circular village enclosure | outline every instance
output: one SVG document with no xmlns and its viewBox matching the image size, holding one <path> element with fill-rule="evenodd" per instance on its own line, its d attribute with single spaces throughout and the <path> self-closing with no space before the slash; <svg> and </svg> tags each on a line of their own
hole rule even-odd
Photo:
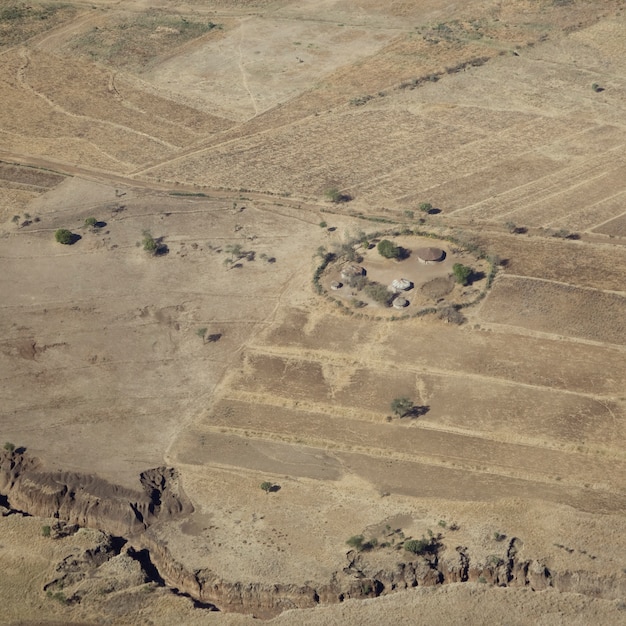
<svg viewBox="0 0 626 626">
<path fill-rule="evenodd" d="M 366 315 L 400 318 L 412 317 L 429 313 L 446 312 L 445 318 L 449 321 L 463 321 L 453 313 L 476 302 L 483 297 L 492 280 L 495 268 L 479 251 L 472 252 L 461 244 L 448 239 L 439 238 L 429 233 L 420 235 L 404 234 L 399 235 L 383 234 L 368 241 L 344 245 L 339 254 L 328 254 L 316 273 L 315 281 L 319 291 L 349 311 Z M 398 258 L 387 258 L 380 253 L 377 244 L 386 239 L 401 250 Z M 472 268 L 465 285 L 457 281 L 453 269 L 456 264 Z"/>
</svg>

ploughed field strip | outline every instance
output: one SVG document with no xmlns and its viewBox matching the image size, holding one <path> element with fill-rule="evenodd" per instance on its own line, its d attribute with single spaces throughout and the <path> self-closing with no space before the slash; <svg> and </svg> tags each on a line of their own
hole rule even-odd
<svg viewBox="0 0 626 626">
<path fill-rule="evenodd" d="M 626 345 L 626 296 L 592 289 L 514 276 L 506 276 L 499 279 L 481 310 L 480 316 L 483 321 L 523 327 L 532 330 L 617 345 Z"/>
<path fill-rule="evenodd" d="M 484 231 L 476 236 L 476 241 L 486 249 L 506 260 L 506 270 L 503 276 L 514 275 L 566 283 L 582 287 L 624 293 L 625 289 L 624 278 L 626 271 L 626 248 L 622 245 L 593 244 L 583 241 L 573 241 L 550 237 L 529 237 Z"/>
<path fill-rule="evenodd" d="M 447 338 L 426 327 L 363 321 L 290 309 L 282 320 L 243 353 L 239 371 L 232 372 L 220 392 L 220 399 L 176 442 L 175 455 L 181 463 L 243 467 L 250 470 L 322 479 L 353 472 L 383 491 L 457 499 L 487 499 L 511 496 L 545 498 L 585 509 L 590 503 L 608 511 L 624 506 L 622 489 L 626 466 L 620 446 L 624 435 L 624 403 L 611 397 L 620 391 L 625 365 L 622 351 L 610 347 L 573 344 L 524 336 L 464 332 L 451 328 Z M 418 418 L 388 418 L 393 397 L 408 396 L 425 409 Z M 616 367 L 613 377 L 599 376 L 599 367 L 606 372 L 607 365 Z"/>
</svg>

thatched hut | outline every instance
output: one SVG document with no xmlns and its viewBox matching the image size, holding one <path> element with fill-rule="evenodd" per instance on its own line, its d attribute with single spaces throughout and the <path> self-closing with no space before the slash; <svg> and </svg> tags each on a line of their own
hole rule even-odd
<svg viewBox="0 0 626 626">
<path fill-rule="evenodd" d="M 354 279 L 365 275 L 366 273 L 365 269 L 361 266 L 353 263 L 349 263 L 342 268 L 341 273 L 341 279 L 349 284 Z"/>
<path fill-rule="evenodd" d="M 420 262 L 427 264 L 431 263 L 440 262 L 444 260 L 446 256 L 445 251 L 439 248 L 433 247 L 428 247 L 426 248 L 420 248 L 415 251 L 415 254 Z"/>
<path fill-rule="evenodd" d="M 397 309 L 402 309 L 409 305 L 409 301 L 403 297 L 398 297 L 394 299 L 393 303 L 393 307 Z"/>
<path fill-rule="evenodd" d="M 389 288 L 393 293 L 398 293 L 409 290 L 413 287 L 413 283 L 405 278 L 402 278 L 393 280 Z"/>
</svg>

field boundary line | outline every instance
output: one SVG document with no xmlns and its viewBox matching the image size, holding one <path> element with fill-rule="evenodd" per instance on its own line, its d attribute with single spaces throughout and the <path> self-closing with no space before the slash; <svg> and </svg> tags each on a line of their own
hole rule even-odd
<svg viewBox="0 0 626 626">
<path fill-rule="evenodd" d="M 522 387 L 532 389 L 542 390 L 588 398 L 595 400 L 601 399 L 606 400 L 611 400 L 613 396 L 606 396 L 585 392 L 580 392 L 535 384 L 512 381 L 508 379 L 490 376 L 464 371 L 456 371 L 441 369 L 434 366 L 422 367 L 404 363 L 403 370 L 418 374 L 434 374 L 442 377 L 459 378 L 500 382 L 504 385 Z M 247 345 L 245 350 L 262 355 L 269 355 L 293 361 L 307 361 L 321 364 L 326 363 L 343 366 L 355 366 L 360 369 L 366 369 L 362 360 L 351 357 L 342 357 L 335 353 L 326 353 L 326 358 L 322 357 L 320 352 L 297 348 L 268 349 L 264 346 Z M 383 369 L 390 372 L 397 371 L 397 362 L 368 358 L 368 363 L 372 364 L 370 368 L 379 371 Z"/>
</svg>

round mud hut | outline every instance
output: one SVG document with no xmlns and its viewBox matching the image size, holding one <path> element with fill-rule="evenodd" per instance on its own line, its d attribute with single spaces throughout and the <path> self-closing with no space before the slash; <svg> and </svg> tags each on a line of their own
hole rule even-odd
<svg viewBox="0 0 626 626">
<path fill-rule="evenodd" d="M 393 307 L 397 309 L 401 309 L 405 308 L 409 304 L 408 300 L 403 297 L 399 297 L 393 300 Z"/>
<path fill-rule="evenodd" d="M 429 247 L 425 248 L 420 248 L 415 251 L 416 256 L 421 263 L 429 264 L 443 261 L 445 259 L 446 255 L 445 251 L 439 248 L 433 247 Z"/>
</svg>

